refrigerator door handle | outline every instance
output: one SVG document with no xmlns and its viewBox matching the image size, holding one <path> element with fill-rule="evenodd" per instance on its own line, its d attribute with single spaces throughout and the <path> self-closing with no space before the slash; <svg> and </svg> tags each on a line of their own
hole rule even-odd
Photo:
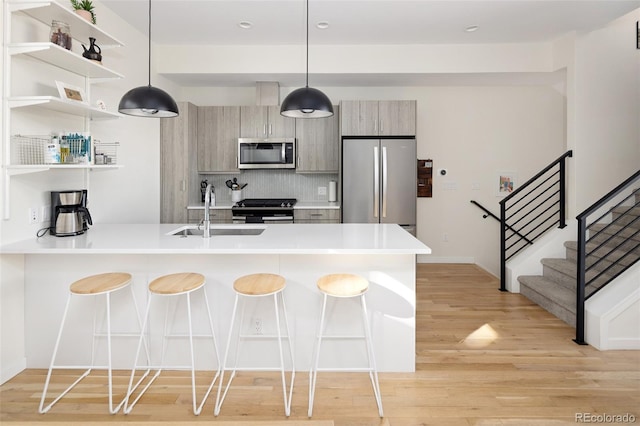
<svg viewBox="0 0 640 426">
<path fill-rule="evenodd" d="M 373 177 L 374 181 L 373 214 L 374 218 L 378 218 L 379 194 L 380 194 L 379 169 L 379 158 L 378 147 L 374 147 L 373 155 L 374 157 L 373 162 L 374 160 L 374 175 Z"/>
<path fill-rule="evenodd" d="M 382 147 L 382 217 L 385 218 L 387 214 L 387 173 L 387 151 L 386 147 Z"/>
</svg>

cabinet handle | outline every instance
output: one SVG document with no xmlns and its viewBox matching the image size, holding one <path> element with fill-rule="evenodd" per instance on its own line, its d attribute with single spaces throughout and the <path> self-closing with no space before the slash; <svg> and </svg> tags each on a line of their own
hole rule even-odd
<svg viewBox="0 0 640 426">
<path fill-rule="evenodd" d="M 379 129 L 380 134 L 383 134 L 384 132 L 383 125 L 383 121 L 381 118 L 380 123 L 380 131 Z"/>
<path fill-rule="evenodd" d="M 321 213 L 311 213 L 310 216 L 315 217 L 320 217 L 324 215 Z"/>
<path fill-rule="evenodd" d="M 272 126 L 273 125 L 269 124 L 269 135 L 272 135 Z"/>
<path fill-rule="evenodd" d="M 181 191 L 184 192 L 186 191 L 186 182 L 185 180 L 181 180 L 181 185 L 180 183 L 181 189 Z"/>
<path fill-rule="evenodd" d="M 263 135 L 267 135 L 267 126 L 265 123 L 263 126 Z"/>
</svg>

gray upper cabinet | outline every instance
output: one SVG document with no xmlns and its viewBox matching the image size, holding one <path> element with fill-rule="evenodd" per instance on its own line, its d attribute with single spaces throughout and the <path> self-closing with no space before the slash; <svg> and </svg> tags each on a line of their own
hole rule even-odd
<svg viewBox="0 0 640 426">
<path fill-rule="evenodd" d="M 195 163 L 197 136 L 197 107 L 191 103 L 179 102 L 178 104 L 180 115 L 174 118 L 160 118 L 160 162 L 161 196 L 160 223 L 186 223 L 188 218 L 186 207 L 189 203 L 189 194 L 199 190 L 197 171 L 190 166 Z"/>
<path fill-rule="evenodd" d="M 341 132 L 343 136 L 416 136 L 416 101 L 341 101 Z"/>
<path fill-rule="evenodd" d="M 247 138 L 291 138 L 295 137 L 295 119 L 286 117 L 280 115 L 280 106 L 242 106 L 240 109 L 240 137 Z"/>
<path fill-rule="evenodd" d="M 237 145 L 240 134 L 240 106 L 207 106 L 198 108 L 197 119 L 198 136 L 197 143 L 197 168 L 200 173 L 238 173 L 237 160 Z"/>
<path fill-rule="evenodd" d="M 296 120 L 297 154 L 298 158 L 296 167 L 296 171 L 300 173 L 320 173 L 333 172 L 337 173 L 339 168 L 339 107 L 334 105 L 334 115 L 328 118 L 310 119 L 300 119 Z"/>
</svg>

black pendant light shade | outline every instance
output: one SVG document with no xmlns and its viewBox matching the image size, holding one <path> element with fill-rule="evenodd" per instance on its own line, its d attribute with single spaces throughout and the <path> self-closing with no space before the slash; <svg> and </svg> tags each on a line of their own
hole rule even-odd
<svg viewBox="0 0 640 426">
<path fill-rule="evenodd" d="M 281 105 L 280 113 L 284 116 L 294 118 L 323 118 L 332 116 L 334 113 L 332 104 L 330 100 L 322 91 L 308 86 L 308 65 L 309 61 L 308 57 L 309 33 L 309 15 L 308 0 L 306 0 L 306 83 L 305 87 L 297 89 L 287 95 Z"/>
<path fill-rule="evenodd" d="M 128 91 L 121 99 L 117 110 L 121 113 L 134 116 L 165 118 L 178 116 L 179 112 L 177 104 L 169 94 L 161 89 L 149 85 L 137 87 Z"/>
<path fill-rule="evenodd" d="M 121 99 L 117 110 L 121 113 L 134 116 L 145 117 L 165 118 L 178 116 L 179 112 L 177 105 L 173 98 L 166 92 L 161 89 L 151 86 L 151 0 L 149 0 L 148 35 L 148 85 L 137 87 L 128 91 Z"/>
<path fill-rule="evenodd" d="M 322 118 L 332 116 L 334 113 L 332 104 L 329 98 L 321 91 L 317 89 L 308 87 L 304 87 L 295 90 L 288 95 L 281 104 L 281 115 L 293 118 Z"/>
</svg>

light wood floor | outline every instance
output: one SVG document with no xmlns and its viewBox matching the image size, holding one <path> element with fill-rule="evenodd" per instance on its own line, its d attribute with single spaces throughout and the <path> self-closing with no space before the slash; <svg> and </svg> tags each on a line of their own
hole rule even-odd
<svg viewBox="0 0 640 426">
<path fill-rule="evenodd" d="M 546 425 L 575 424 L 578 413 L 618 415 L 631 414 L 640 423 L 640 351 L 598 351 L 592 347 L 573 344 L 574 330 L 522 296 L 498 291 L 499 283 L 494 277 L 474 265 L 418 265 L 417 296 L 417 372 L 410 374 L 380 374 L 385 419 L 378 418 L 368 376 L 364 373 L 351 374 L 325 373 L 319 374 L 313 420 L 333 420 L 336 426 L 357 425 Z M 36 414 L 46 370 L 27 370 L 0 387 L 0 422 L 21 421 L 95 422 L 217 422 L 239 420 L 284 420 L 279 376 L 261 373 L 239 373 L 218 418 L 213 417 L 214 398 L 209 398 L 201 416 L 192 415 L 189 379 L 180 373 L 162 375 L 129 416 L 106 414 L 105 379 L 99 376 L 88 378 L 44 416 Z M 301 424 L 307 419 L 308 375 L 300 372 L 296 378 L 290 423 Z M 117 384 L 125 384 L 124 376 Z"/>
</svg>

